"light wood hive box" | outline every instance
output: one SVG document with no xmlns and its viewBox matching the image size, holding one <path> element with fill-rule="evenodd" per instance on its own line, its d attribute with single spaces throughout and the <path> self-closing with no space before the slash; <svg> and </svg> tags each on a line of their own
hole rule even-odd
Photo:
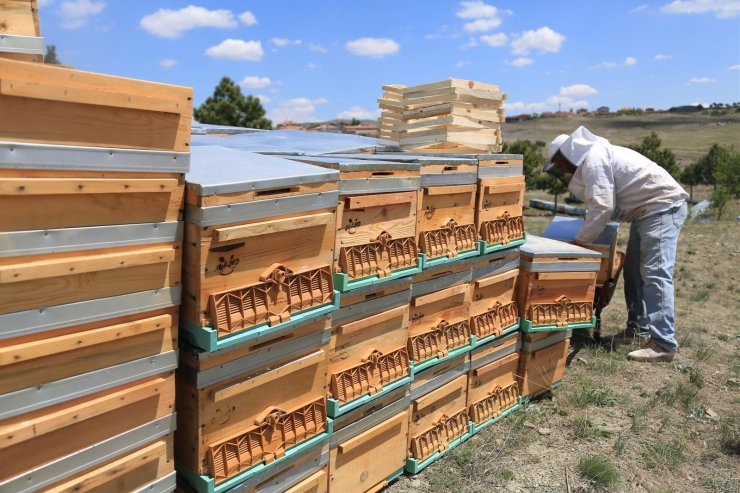
<svg viewBox="0 0 740 493">
<path fill-rule="evenodd" d="M 408 385 L 381 397 L 378 401 L 374 401 L 354 410 L 335 421 L 335 428 L 331 440 L 330 465 L 330 491 L 365 492 L 378 491 L 403 470 L 407 454 L 409 422 L 409 398 Z"/>
<path fill-rule="evenodd" d="M 328 317 L 321 317 L 296 329 L 290 336 L 249 344 L 245 343 L 215 352 L 191 350 L 183 352 L 178 377 L 178 422 L 176 454 L 180 463 L 194 474 L 208 476 L 218 484 L 245 471 L 258 464 L 269 463 L 283 456 L 289 448 L 323 433 L 327 430 L 326 400 L 327 382 L 326 344 L 330 336 L 330 323 Z"/>
<path fill-rule="evenodd" d="M 465 354 L 429 368 L 416 375 L 411 390 L 411 399 L 409 437 L 409 457 L 422 461 L 437 452 L 446 450 L 452 442 L 465 436 L 468 432 L 469 417 L 467 407 L 468 372 L 470 368 L 469 353 Z"/>
<path fill-rule="evenodd" d="M 192 169 L 188 177 L 186 197 L 187 218 L 184 263 L 185 287 L 183 314 L 189 340 L 204 349 L 210 349 L 198 337 L 204 327 L 216 333 L 220 340 L 238 334 L 254 333 L 254 327 L 274 327 L 289 321 L 300 312 L 332 304 L 334 300 L 332 271 L 338 190 L 338 172 L 293 161 L 215 146 L 194 147 Z"/>
<path fill-rule="evenodd" d="M 519 274 L 519 265 L 520 255 L 518 247 L 508 250 L 504 250 L 481 256 L 473 266 L 471 286 L 470 323 L 471 332 L 476 338 L 478 343 L 488 338 L 502 336 L 504 331 L 509 330 L 518 324 L 519 314 L 515 298 L 516 281 Z"/>
<path fill-rule="evenodd" d="M 364 301 L 344 306 L 332 314 L 332 337 L 327 349 L 328 369 L 328 396 L 342 405 L 364 396 L 372 396 L 382 391 L 392 384 L 410 376 L 410 364 L 407 346 L 409 320 L 410 278 L 404 278 L 351 291 L 353 299 L 364 298 Z"/>
<path fill-rule="evenodd" d="M 5 37 L 3 45 L 0 49 L 0 58 L 38 63 L 44 62 L 43 47 L 44 43 L 41 37 L 37 0 L 4 0 L 0 6 L 0 35 Z"/>
<path fill-rule="evenodd" d="M 489 245 L 499 244 L 505 245 L 513 241 L 524 237 L 523 207 L 525 183 L 523 175 L 518 177 L 490 178 L 479 179 L 478 188 L 477 218 L 476 223 L 480 237 Z"/>
<path fill-rule="evenodd" d="M 519 389 L 517 380 L 519 361 L 520 333 L 513 333 L 501 339 L 492 341 L 471 351 L 471 368 L 468 380 L 468 412 L 471 421 L 480 424 L 499 415 L 505 410 L 518 403 L 519 395 Z"/>
<path fill-rule="evenodd" d="M 563 379 L 570 340 L 570 331 L 558 331 L 556 332 L 545 332 L 534 334 L 525 334 L 519 359 L 518 380 L 519 389 L 522 396 L 533 397 L 551 389 Z"/>
<path fill-rule="evenodd" d="M 417 193 L 420 185 L 418 164 L 386 161 L 381 158 L 372 160 L 339 156 L 326 156 L 320 157 L 300 156 L 292 158 L 304 162 L 338 170 L 340 174 L 339 199 L 337 210 L 337 225 L 334 258 L 334 271 L 346 277 L 348 285 L 353 281 L 371 277 L 386 278 L 397 272 L 417 267 L 418 263 L 416 236 Z"/>
<path fill-rule="evenodd" d="M 517 290 L 517 295 L 520 317 L 531 322 L 532 326 L 554 326 L 566 328 L 570 324 L 591 322 L 593 315 L 593 307 L 595 284 L 601 261 L 601 255 L 597 252 L 559 241 L 531 236 L 521 248 L 521 264 Z"/>
</svg>

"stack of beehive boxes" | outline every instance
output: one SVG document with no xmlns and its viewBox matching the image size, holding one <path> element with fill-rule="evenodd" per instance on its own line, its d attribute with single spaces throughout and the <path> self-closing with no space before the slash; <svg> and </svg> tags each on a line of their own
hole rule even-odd
<svg viewBox="0 0 740 493">
<path fill-rule="evenodd" d="M 495 85 L 457 79 L 448 79 L 443 81 L 415 86 L 389 85 L 383 86 L 383 96 L 378 100 L 381 110 L 380 124 L 381 138 L 395 142 L 405 151 L 457 153 L 483 153 L 500 152 L 502 142 L 501 125 L 504 121 L 503 103 L 507 96 Z"/>
<path fill-rule="evenodd" d="M 0 490 L 13 492 L 47 490 L 64 491 L 174 489 L 173 445 L 178 307 L 180 300 L 180 266 L 184 173 L 188 170 L 192 89 L 107 76 L 0 58 L 0 209 L 0 372 L 0 430 L 1 436 Z"/>
</svg>

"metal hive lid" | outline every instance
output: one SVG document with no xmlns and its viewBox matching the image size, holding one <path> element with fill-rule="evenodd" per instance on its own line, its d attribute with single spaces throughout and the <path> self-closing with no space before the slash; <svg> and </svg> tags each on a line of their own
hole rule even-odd
<svg viewBox="0 0 740 493">
<path fill-rule="evenodd" d="M 552 221 L 545 230 L 542 236 L 546 238 L 555 239 L 561 241 L 569 242 L 574 240 L 577 233 L 585 222 L 584 218 L 576 218 L 560 216 L 555 216 Z M 609 222 L 605 228 L 591 244 L 598 245 L 609 246 L 613 244 L 618 233 L 619 223 L 615 222 Z"/>
<path fill-rule="evenodd" d="M 192 148 L 190 172 L 186 176 L 188 187 L 195 190 L 202 196 L 255 190 L 259 190 L 330 181 L 338 181 L 340 173 L 328 169 L 281 158 L 218 146 L 200 146 Z"/>
<path fill-rule="evenodd" d="M 378 159 L 389 161 L 393 161 L 413 163 L 417 163 L 421 166 L 445 164 L 453 165 L 470 164 L 477 164 L 477 160 L 475 156 L 465 156 L 461 155 L 457 156 L 420 154 L 397 152 L 387 152 L 381 151 L 374 154 L 340 154 L 344 157 L 367 160 Z"/>
<path fill-rule="evenodd" d="M 377 155 L 368 155 L 372 158 L 358 158 L 355 156 L 347 157 L 344 155 L 333 155 L 318 155 L 282 156 L 289 159 L 294 159 L 324 167 L 338 170 L 341 172 L 366 171 L 401 170 L 406 170 L 419 171 L 419 166 L 416 162 L 387 161 L 377 157 L 371 157 Z"/>
<path fill-rule="evenodd" d="M 601 257 L 601 253 L 568 243 L 552 239 L 529 235 L 526 242 L 520 248 L 522 255 L 533 257 Z"/>
</svg>

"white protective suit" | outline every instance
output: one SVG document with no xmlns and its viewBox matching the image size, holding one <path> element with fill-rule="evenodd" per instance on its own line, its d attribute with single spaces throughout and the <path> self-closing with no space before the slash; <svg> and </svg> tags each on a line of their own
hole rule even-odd
<svg viewBox="0 0 740 493">
<path fill-rule="evenodd" d="M 575 239 L 579 242 L 586 243 L 594 241 L 610 220 L 630 222 L 677 207 L 688 199 L 688 194 L 662 167 L 633 150 L 624 147 L 613 145 L 606 139 L 596 136 L 582 126 L 561 143 L 559 149 L 563 154 L 577 169 L 567 188 L 587 205 L 585 222 Z"/>
</svg>

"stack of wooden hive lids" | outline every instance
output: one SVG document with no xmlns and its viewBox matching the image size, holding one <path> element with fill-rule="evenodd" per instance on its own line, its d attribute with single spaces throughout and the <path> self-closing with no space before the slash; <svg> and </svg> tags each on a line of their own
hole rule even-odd
<svg viewBox="0 0 740 493">
<path fill-rule="evenodd" d="M 0 264 L 0 352 L 0 430 L 5 438 L 0 448 L 5 459 L 0 466 L 0 491 L 77 490 L 90 483 L 105 489 L 174 488 L 173 438 L 178 309 L 181 293 L 180 284 L 184 174 L 189 169 L 188 132 L 192 110 L 192 89 L 89 73 L 21 61 L 0 59 L 2 79 L 0 133 Z"/>
<path fill-rule="evenodd" d="M 0 11 L 0 57 L 9 59 L 41 63 L 46 52 L 43 38 L 41 37 L 38 13 L 37 0 L 12 0 L 4 2 Z"/>
<path fill-rule="evenodd" d="M 382 111 L 380 121 L 381 139 L 397 142 L 401 149 L 428 152 L 477 152 L 500 153 L 502 141 L 500 126 L 504 121 L 503 103 L 507 96 L 495 85 L 457 79 L 448 80 L 415 86 L 383 85 L 384 94 L 378 101 Z"/>
<path fill-rule="evenodd" d="M 517 295 L 518 299 L 520 316 L 523 320 L 522 329 L 526 332 L 533 332 L 579 328 L 590 328 L 594 327 L 593 304 L 596 278 L 601 266 L 601 253 L 568 243 L 536 236 L 529 236 L 527 240 L 521 247 L 521 270 Z"/>
</svg>

